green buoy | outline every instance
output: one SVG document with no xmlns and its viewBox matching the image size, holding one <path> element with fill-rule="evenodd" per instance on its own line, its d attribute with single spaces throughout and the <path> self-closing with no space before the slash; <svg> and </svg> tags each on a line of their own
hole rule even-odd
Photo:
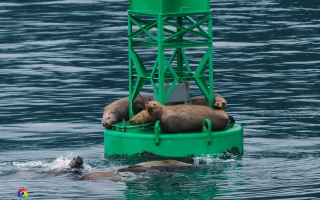
<svg viewBox="0 0 320 200">
<path fill-rule="evenodd" d="M 210 9 L 210 0 L 153 0 L 130 0 L 130 8 L 128 12 L 128 41 L 129 63 L 129 118 L 134 117 L 133 101 L 139 94 L 146 82 L 150 83 L 153 89 L 153 98 L 162 104 L 171 103 L 190 103 L 189 82 L 194 81 L 202 93 L 209 101 L 209 106 L 213 109 L 213 69 L 212 46 L 212 13 Z M 238 124 L 229 124 L 227 128 L 221 131 L 211 131 L 211 125 L 209 120 L 204 120 L 202 127 L 202 132 L 174 133 L 166 133 L 162 131 L 160 122 L 132 125 L 127 121 L 115 124 L 112 129 L 104 129 L 104 148 L 105 156 L 129 156 L 152 155 L 170 157 L 180 157 L 199 156 L 211 154 L 217 154 L 234 149 L 243 155 L 243 127 Z M 157 56 L 152 66 L 147 66 L 142 60 L 135 48 L 139 46 L 157 49 Z M 196 66 L 190 64 L 185 50 L 196 47 L 200 49 L 203 54 Z"/>
</svg>

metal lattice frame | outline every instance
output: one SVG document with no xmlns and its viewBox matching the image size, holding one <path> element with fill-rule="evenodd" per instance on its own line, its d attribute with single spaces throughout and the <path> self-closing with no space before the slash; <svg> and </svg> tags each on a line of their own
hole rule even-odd
<svg viewBox="0 0 320 200">
<path fill-rule="evenodd" d="M 134 115 L 132 103 L 139 93 L 147 80 L 151 82 L 155 96 L 160 103 L 165 104 L 177 83 L 191 80 L 195 81 L 203 94 L 209 101 L 209 105 L 213 108 L 213 69 L 212 46 L 212 13 L 208 12 L 180 14 L 144 14 L 128 11 L 128 40 L 129 62 L 129 116 L 131 119 Z M 133 48 L 138 45 L 156 47 L 158 52 L 157 57 L 150 73 Z M 208 47 L 197 67 L 195 71 L 191 70 L 184 48 L 189 48 L 192 47 Z M 182 38 L 186 33 L 201 39 L 195 41 Z M 174 49 L 173 54 L 167 60 L 165 53 L 165 49 Z M 197 22 L 193 19 L 193 15 L 199 15 L 205 17 Z M 165 94 L 165 83 L 172 83 L 169 89 Z M 139 18 L 139 16 L 149 17 L 154 20 L 148 21 Z M 177 63 L 176 69 L 171 65 L 176 57 Z M 151 29 L 157 29 L 157 35 L 155 36 L 151 33 Z M 182 21 L 186 19 L 189 23 L 185 26 Z M 202 27 L 205 23 L 208 26 L 207 31 Z M 133 26 L 139 27 L 133 33 Z M 209 75 L 204 74 L 207 68 L 209 71 Z M 166 28 L 168 26 L 177 29 L 173 30 Z M 177 19 L 173 23 L 172 19 Z"/>
</svg>

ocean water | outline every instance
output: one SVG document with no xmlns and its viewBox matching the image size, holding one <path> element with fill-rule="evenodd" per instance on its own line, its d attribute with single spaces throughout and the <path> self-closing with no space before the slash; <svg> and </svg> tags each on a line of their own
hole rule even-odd
<svg viewBox="0 0 320 200">
<path fill-rule="evenodd" d="M 223 95 L 228 101 L 226 112 L 244 127 L 244 156 L 230 159 L 220 159 L 214 155 L 194 158 L 196 166 L 200 159 L 205 164 L 188 170 L 174 170 L 161 173 L 123 174 L 129 181 L 117 182 L 108 180 L 96 181 L 77 181 L 81 175 L 94 171 L 114 171 L 119 167 L 148 160 L 148 158 L 124 159 L 105 158 L 103 150 L 103 128 L 100 121 L 103 107 L 117 99 L 128 95 L 127 26 L 127 12 L 129 1 L 96 0 L 24 1 L 0 1 L 0 199 L 17 199 L 18 188 L 26 188 L 29 194 L 26 199 L 316 199 L 320 197 L 320 79 L 320 3 L 315 0 L 294 1 L 284 0 L 232 0 L 210 1 L 213 12 L 214 80 L 215 91 Z M 72 172 L 58 175 L 41 172 L 52 170 L 63 170 L 75 155 L 81 155 L 85 161 L 84 169 L 79 173 Z M 156 53 L 144 52 L 152 56 Z M 196 95 L 200 91 L 190 91 Z"/>
</svg>

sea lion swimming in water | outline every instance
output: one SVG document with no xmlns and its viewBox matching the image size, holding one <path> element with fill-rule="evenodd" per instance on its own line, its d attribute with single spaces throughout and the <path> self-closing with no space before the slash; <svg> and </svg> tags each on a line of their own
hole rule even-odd
<svg viewBox="0 0 320 200">
<path fill-rule="evenodd" d="M 90 173 L 81 177 L 79 180 L 94 180 L 109 179 L 113 181 L 125 181 L 126 179 L 112 172 L 94 172 Z"/>
<path fill-rule="evenodd" d="M 126 167 L 121 168 L 116 171 L 121 172 L 132 172 L 143 173 L 149 171 L 160 172 L 156 169 L 158 169 L 158 167 L 176 168 L 183 167 L 189 167 L 193 165 L 191 164 L 190 164 L 174 160 L 163 160 L 161 161 L 152 161 L 139 163 L 135 165 L 133 165 Z M 116 174 L 112 172 L 93 172 L 83 176 L 78 180 L 95 180 L 108 179 L 114 181 L 125 181 L 126 179 L 121 176 Z"/>
<path fill-rule="evenodd" d="M 77 157 L 72 158 L 74 159 L 67 165 L 71 167 L 72 170 L 72 168 L 76 168 L 78 169 L 83 168 L 83 158 L 80 156 L 75 156 Z"/>
<path fill-rule="evenodd" d="M 163 160 L 161 161 L 152 161 L 139 163 L 134 165 L 118 169 L 117 171 L 120 172 L 146 172 L 150 169 L 155 169 L 156 172 L 158 167 L 179 168 L 180 167 L 189 167 L 193 165 L 191 164 L 182 162 L 175 160 Z"/>
<path fill-rule="evenodd" d="M 79 172 L 79 170 L 83 168 L 83 158 L 80 156 L 75 156 L 72 161 L 71 160 L 67 167 L 54 169 L 47 170 L 39 172 L 40 173 L 47 173 L 55 175 L 60 175 L 65 174 L 69 172 Z"/>
</svg>

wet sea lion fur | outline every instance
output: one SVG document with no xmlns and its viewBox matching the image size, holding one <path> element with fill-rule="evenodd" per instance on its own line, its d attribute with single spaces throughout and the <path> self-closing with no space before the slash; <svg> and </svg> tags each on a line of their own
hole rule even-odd
<svg viewBox="0 0 320 200">
<path fill-rule="evenodd" d="M 146 172 L 150 170 L 148 169 L 154 169 L 154 171 L 158 171 L 156 169 L 159 167 L 177 168 L 182 167 L 188 167 L 193 165 L 191 164 L 182 162 L 175 160 L 164 160 L 160 161 L 154 161 L 144 162 L 133 165 L 126 167 L 118 169 L 118 172 Z"/>
<path fill-rule="evenodd" d="M 90 173 L 81 177 L 79 180 L 97 180 L 108 179 L 114 181 L 125 181 L 126 179 L 112 172 L 94 172 Z"/>
<path fill-rule="evenodd" d="M 219 94 L 218 93 L 214 93 L 214 108 L 217 109 L 225 109 L 227 105 L 227 101 Z M 206 98 L 206 97 L 202 95 L 203 96 L 196 96 L 191 98 L 191 104 L 193 105 L 197 105 L 208 106 L 209 108 L 209 102 Z"/>
<path fill-rule="evenodd" d="M 130 119 L 129 121 L 131 124 L 135 124 L 151 122 L 155 121 L 149 114 L 146 110 L 143 110 Z M 219 94 L 218 93 L 214 93 L 214 109 L 225 109 L 227 105 L 227 101 Z M 191 98 L 191 104 L 194 105 L 200 105 L 209 107 L 209 101 L 202 95 L 203 96 L 198 96 Z"/>
<path fill-rule="evenodd" d="M 167 106 L 155 101 L 150 101 L 145 103 L 147 109 L 150 116 L 153 120 L 160 120 L 161 127 L 164 131 L 168 133 L 191 132 L 198 132 L 202 130 L 202 123 L 204 119 L 209 119 L 211 123 L 211 127 L 212 131 L 222 130 L 225 129 L 229 122 L 229 117 L 224 110 L 220 109 L 213 109 L 209 107 L 205 106 L 197 105 L 188 105 L 184 104 L 171 106 Z"/>
<path fill-rule="evenodd" d="M 101 121 L 103 126 L 110 129 L 111 128 L 113 124 L 115 124 L 124 120 L 128 120 L 129 118 L 129 97 L 127 97 L 117 100 L 110 104 L 105 107 L 103 111 L 103 116 Z M 135 113 L 139 113 L 141 111 L 145 109 L 145 101 L 153 100 L 151 95 L 139 95 L 133 102 L 133 109 Z"/>
<path fill-rule="evenodd" d="M 70 166 L 72 168 L 76 168 L 80 169 L 78 168 L 83 168 L 83 158 L 80 156 L 76 156 L 76 158 L 75 156 L 71 162 L 70 162 L 68 166 Z"/>
</svg>

